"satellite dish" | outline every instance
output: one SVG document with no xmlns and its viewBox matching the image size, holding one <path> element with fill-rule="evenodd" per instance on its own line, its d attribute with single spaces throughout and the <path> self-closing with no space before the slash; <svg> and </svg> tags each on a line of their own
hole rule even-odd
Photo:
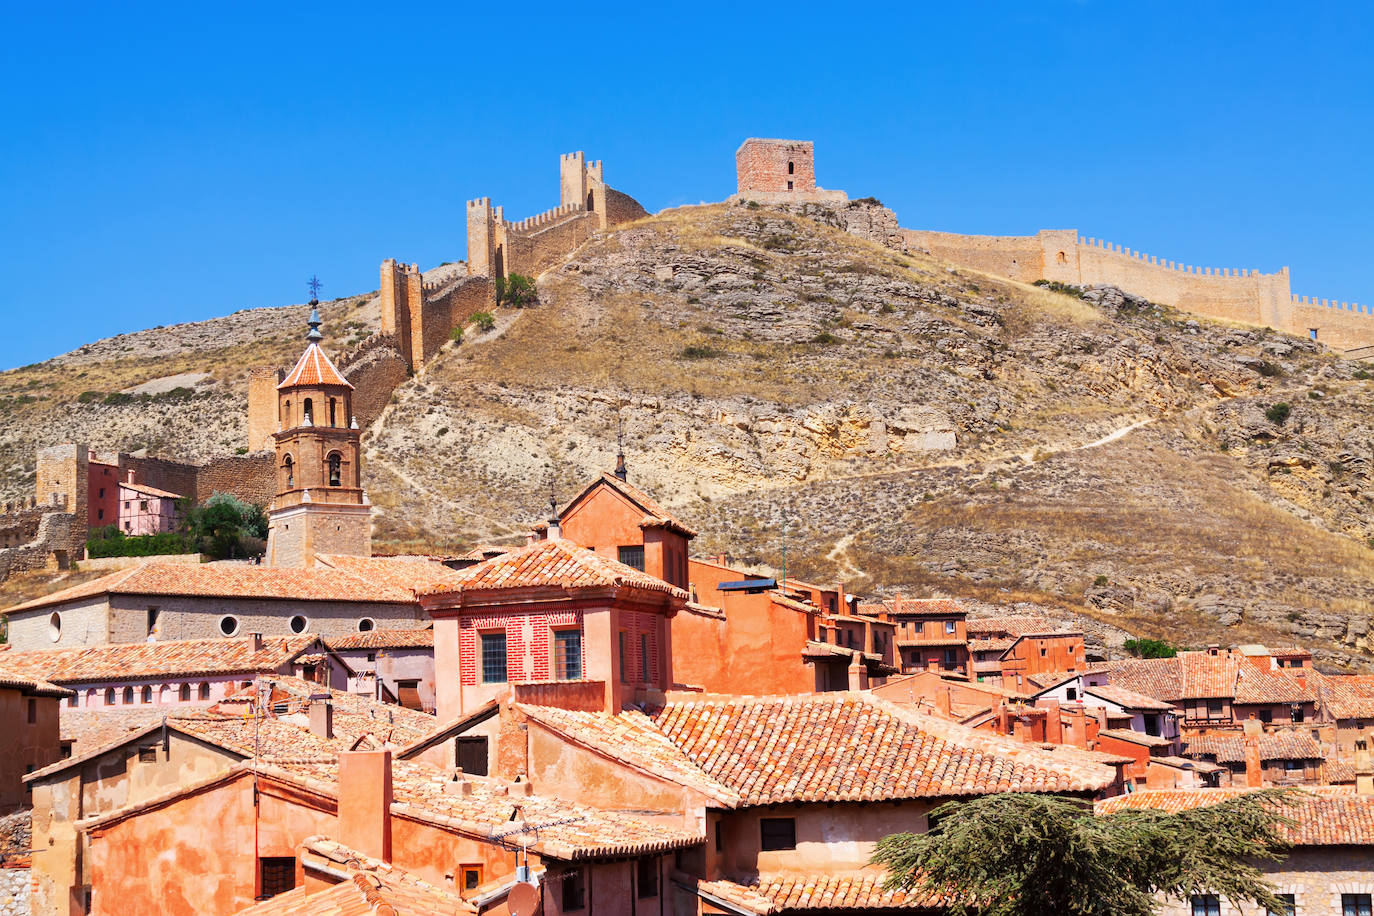
<svg viewBox="0 0 1374 916">
<path fill-rule="evenodd" d="M 542 897 L 539 886 L 534 883 L 517 883 L 512 888 L 507 897 L 507 906 L 511 916 L 537 916 L 541 909 Z"/>
</svg>

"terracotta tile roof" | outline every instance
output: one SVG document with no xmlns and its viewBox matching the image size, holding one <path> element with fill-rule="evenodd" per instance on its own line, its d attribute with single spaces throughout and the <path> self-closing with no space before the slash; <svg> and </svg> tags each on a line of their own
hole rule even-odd
<svg viewBox="0 0 1374 916">
<path fill-rule="evenodd" d="M 1321 759 L 1325 756 L 1318 742 L 1306 733 L 1286 731 L 1267 733 L 1256 736 L 1261 760 L 1304 760 Z M 1245 737 L 1241 735 L 1200 735 L 1187 738 L 1182 742 L 1181 755 L 1189 757 L 1214 757 L 1219 764 L 1243 763 L 1245 759 Z"/>
<path fill-rule="evenodd" d="M 1015 638 L 1009 637 L 1005 638 L 969 639 L 967 644 L 970 651 L 974 653 L 987 652 L 993 652 L 1002 653 L 1015 642 Z"/>
<path fill-rule="evenodd" d="M 907 891 L 885 891 L 882 887 L 885 875 L 879 872 L 863 872 L 858 874 L 782 875 L 761 875 L 747 884 L 724 880 L 695 882 L 698 891 L 728 902 L 753 914 L 775 914 L 816 910 L 837 911 L 874 909 L 878 910 L 943 911 L 939 901 Z"/>
<path fill-rule="evenodd" d="M 317 555 L 317 565 L 334 569 L 371 582 L 412 593 L 418 588 L 434 586 L 453 581 L 460 571 L 447 566 L 437 558 L 425 556 L 402 556 L 368 557 L 337 555 Z"/>
<path fill-rule="evenodd" d="M 1027 616 L 1012 615 L 1008 616 L 982 617 L 969 617 L 966 622 L 967 630 L 971 637 L 975 634 L 1011 638 L 1030 633 L 1043 632 L 1050 628 L 1046 617 L 1038 616 Z"/>
<path fill-rule="evenodd" d="M 551 797 L 516 794 L 495 780 L 469 779 L 470 794 L 450 791 L 451 775 L 416 761 L 393 760 L 393 814 L 461 831 L 494 842 L 517 835 L 518 825 L 513 826 L 512 815 L 532 828 L 538 826 L 531 852 L 565 861 L 645 855 L 703 844 L 704 836 L 694 830 L 670 826 L 632 814 L 602 810 Z M 259 766 L 259 771 L 332 796 L 337 794 L 337 764 L 318 762 L 269 763 Z"/>
<path fill-rule="evenodd" d="M 423 629 L 377 629 L 344 637 L 330 638 L 325 641 L 334 651 L 346 651 L 409 648 L 434 648 L 434 634 L 432 628 Z"/>
<path fill-rule="evenodd" d="M 1069 766 L 1018 741 L 985 734 L 865 695 L 823 694 L 792 697 L 692 701 L 669 705 L 653 717 L 656 725 L 705 773 L 738 793 L 747 805 L 797 801 L 860 801 L 983 794 L 1000 791 L 1078 791 L 1099 789 L 1111 783 L 1113 773 L 1105 768 Z"/>
<path fill-rule="evenodd" d="M 1110 702 L 1128 709 L 1135 709 L 1149 711 L 1167 711 L 1174 708 L 1171 704 L 1113 683 L 1104 685 L 1085 687 L 1084 693 Z"/>
<path fill-rule="evenodd" d="M 1045 690 L 1059 685 L 1069 680 L 1081 677 L 1086 672 L 1078 671 L 1073 672 L 1065 671 L 1050 671 L 1023 675 L 1025 680 L 1040 690 Z"/>
<path fill-rule="evenodd" d="M 93 750 L 111 746 L 161 721 L 169 712 L 169 707 L 153 706 L 106 709 L 96 708 L 71 708 L 63 704 L 60 710 L 59 739 L 72 742 L 72 757 L 83 756 Z M 196 712 L 204 710 L 209 704 L 190 707 L 178 705 L 177 710 L 183 712 Z"/>
<path fill-rule="evenodd" d="M 10 660 L 19 657 L 19 653 L 6 653 L 1 659 L 6 663 L 0 667 L 0 688 L 15 689 L 26 695 L 61 697 L 71 696 L 70 690 L 20 669 L 28 666 L 10 666 Z"/>
<path fill-rule="evenodd" d="M 895 616 L 904 616 L 919 615 L 962 616 L 967 614 L 966 608 L 956 600 L 951 598 L 932 598 L 904 599 L 899 598 L 885 601 L 882 607 Z"/>
<path fill-rule="evenodd" d="M 1176 657 L 1159 659 L 1136 659 L 1114 660 L 1095 666 L 1093 670 L 1108 672 L 1110 684 L 1167 702 L 1176 702 L 1184 698 L 1181 660 Z"/>
<path fill-rule="evenodd" d="M 1182 681 L 1181 686 L 1183 699 L 1231 698 L 1235 695 L 1239 663 L 1231 656 L 1212 656 L 1202 652 L 1185 652 L 1180 655 Z"/>
<path fill-rule="evenodd" d="M 1248 665 L 1238 666 L 1238 673 L 1235 687 L 1234 702 L 1240 704 L 1260 704 L 1313 702 L 1317 699 L 1316 692 L 1297 678 L 1281 672 L 1265 672 Z"/>
<path fill-rule="evenodd" d="M 1364 675 L 1325 675 L 1314 670 L 1308 673 L 1309 682 L 1315 687 L 1327 712 L 1336 719 L 1374 718 L 1374 676 Z"/>
<path fill-rule="evenodd" d="M 579 744 L 611 755 L 621 762 L 696 790 L 730 807 L 738 806 L 741 799 L 737 792 L 707 774 L 659 729 L 651 718 L 636 710 L 626 710 L 615 716 L 600 712 L 573 711 L 558 707 L 518 704 L 517 708 L 536 722 L 559 733 Z"/>
<path fill-rule="evenodd" d="M 686 592 L 662 580 L 563 539 L 537 541 L 511 553 L 502 555 L 457 572 L 449 582 L 419 590 L 422 595 L 434 595 L 520 588 L 553 587 L 566 589 L 624 587 L 664 593 L 685 601 L 688 596 Z"/>
<path fill-rule="evenodd" d="M 400 747 L 415 742 L 433 731 L 437 720 L 433 715 L 392 704 L 379 702 L 367 696 L 333 689 L 295 677 L 275 676 L 261 680 L 273 686 L 272 701 L 280 711 L 284 703 L 287 713 L 278 716 L 286 719 L 299 730 L 309 731 L 308 711 L 312 701 L 309 697 L 328 694 L 333 708 L 334 734 L 345 736 L 339 740 L 351 742 L 362 736 L 373 736 L 378 746 L 388 744 Z M 256 699 L 256 687 L 252 687 L 216 705 L 216 709 L 229 715 L 242 715 L 245 708 L 244 701 Z"/>
<path fill-rule="evenodd" d="M 1353 763 L 1332 759 L 1327 759 L 1323 772 L 1324 781 L 1330 785 L 1354 785 L 1356 781 L 1356 775 Z"/>
<path fill-rule="evenodd" d="M 1310 787 L 1290 798 L 1282 812 L 1296 822 L 1293 826 L 1279 828 L 1293 844 L 1303 846 L 1374 845 L 1374 796 L 1360 796 L 1343 787 Z M 1156 809 L 1175 812 L 1212 804 L 1244 794 L 1247 789 L 1196 789 L 1192 790 L 1144 790 L 1098 802 L 1095 807 L 1098 814 L 1108 814 L 1130 809 Z"/>
<path fill-rule="evenodd" d="M 641 527 L 663 527 L 677 532 L 689 538 L 695 538 L 697 531 L 676 518 L 645 492 L 627 482 L 621 481 L 611 473 L 603 473 L 601 477 L 591 483 L 569 501 L 567 505 L 560 514 L 560 520 L 580 502 L 599 486 L 606 485 L 615 490 L 644 512 L 645 516 L 640 523 Z"/>
<path fill-rule="evenodd" d="M 885 664 L 880 655 L 816 640 L 808 640 L 801 654 L 807 658 L 848 657 L 852 659 L 858 658 L 870 666 L 876 666 L 895 674 L 900 670 L 894 666 Z"/>
<path fill-rule="evenodd" d="M 182 495 L 142 484 L 125 482 L 120 483 L 121 488 L 133 490 L 141 494 L 158 498 L 181 499 Z"/>
<path fill-rule="evenodd" d="M 351 389 L 355 387 L 345 379 L 316 343 L 311 342 L 294 367 L 277 387 L 278 390 L 299 386 L 337 386 Z"/>
<path fill-rule="evenodd" d="M 1099 735 L 1105 736 L 1149 747 L 1162 747 L 1172 744 L 1171 740 L 1157 736 L 1151 736 L 1147 734 L 1129 729 L 1119 729 L 1114 728 L 1100 730 Z"/>
<path fill-rule="evenodd" d="M 302 860 L 307 869 L 315 862 L 348 874 L 347 879 L 325 889 L 308 894 L 303 886 L 239 911 L 239 916 L 371 916 L 382 912 L 408 916 L 455 916 L 459 914 L 477 914 L 479 910 L 456 894 L 436 887 L 386 862 L 368 857 L 324 837 L 311 837 L 304 840 Z"/>
<path fill-rule="evenodd" d="M 261 639 L 261 649 L 254 650 L 252 637 L 137 643 L 7 653 L 4 659 L 6 667 L 63 684 L 85 684 L 94 682 L 134 680 L 157 677 L 268 673 L 277 671 L 318 643 L 318 638 L 312 635 Z"/>
<path fill-rule="evenodd" d="M 409 603 L 415 600 L 414 589 L 391 582 L 386 576 L 365 575 L 332 568 L 293 569 L 244 564 L 223 564 L 181 565 L 151 561 L 9 608 L 4 612 L 10 614 L 77 600 L 113 594 L 276 599 L 281 600 L 380 603 Z"/>
</svg>

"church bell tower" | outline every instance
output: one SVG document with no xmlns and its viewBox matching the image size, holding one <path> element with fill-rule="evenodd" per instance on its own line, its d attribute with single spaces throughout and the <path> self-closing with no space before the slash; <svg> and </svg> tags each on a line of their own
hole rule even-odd
<svg viewBox="0 0 1374 916">
<path fill-rule="evenodd" d="M 269 508 L 267 562 L 274 567 L 311 567 L 317 554 L 370 555 L 371 509 L 361 485 L 360 431 L 352 411 L 353 385 L 346 380 L 319 347 L 321 322 L 315 302 L 312 298 L 307 349 L 277 388 L 278 431 L 273 435 L 276 458 L 276 494 Z"/>
</svg>

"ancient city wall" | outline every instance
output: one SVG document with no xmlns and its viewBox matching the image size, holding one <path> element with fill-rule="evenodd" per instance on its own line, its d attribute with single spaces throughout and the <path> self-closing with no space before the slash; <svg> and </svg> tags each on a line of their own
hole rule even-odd
<svg viewBox="0 0 1374 916">
<path fill-rule="evenodd" d="M 197 502 L 203 502 L 217 492 L 230 494 L 251 504 L 266 506 L 274 495 L 276 490 L 274 477 L 275 463 L 274 452 L 259 452 L 246 455 L 223 456 L 212 460 L 197 470 L 196 485 L 194 495 Z"/>
<path fill-rule="evenodd" d="M 628 195 L 611 188 L 606 188 L 606 206 L 605 210 L 608 225 L 612 226 L 642 218 L 648 215 L 648 211 L 637 201 Z"/>
<path fill-rule="evenodd" d="M 360 427 L 365 428 L 375 421 L 387 404 L 393 391 L 410 376 L 410 367 L 397 346 L 395 338 L 389 335 L 374 335 L 338 364 L 342 374 L 355 388 L 353 395 L 353 410 Z"/>
<path fill-rule="evenodd" d="M 557 263 L 590 238 L 600 227 L 598 217 L 575 204 L 568 204 L 516 223 L 508 223 L 498 226 L 495 233 L 498 245 L 503 245 L 506 272 L 535 277 Z"/>
<path fill-rule="evenodd" d="M 53 511 L 50 507 L 46 512 L 42 512 L 35 530 L 26 518 L 15 523 L 16 533 L 26 530 L 34 530 L 31 539 L 13 546 L 0 548 L 0 583 L 13 573 L 64 568 L 82 555 L 87 532 L 84 513 L 80 516 L 80 525 L 76 514 L 64 511 Z"/>
<path fill-rule="evenodd" d="M 921 248 L 944 260 L 1026 282 L 1045 280 L 1080 286 L 1110 284 L 1149 300 L 1207 317 L 1272 327 L 1289 333 L 1315 338 L 1341 351 L 1374 344 L 1374 316 L 1367 307 L 1292 296 L 1288 267 L 1269 274 L 1250 269 L 1212 268 L 1174 262 L 1094 238 L 1081 238 L 1075 230 L 1045 230 L 1032 237 L 975 236 L 914 230 L 902 230 L 908 247 Z"/>
<path fill-rule="evenodd" d="M 250 452 L 273 448 L 273 436 L 278 426 L 277 387 L 284 375 L 279 369 L 263 367 L 250 369 L 249 382 L 248 441 L 247 446 Z"/>
<path fill-rule="evenodd" d="M 447 283 L 424 284 L 423 298 L 418 309 L 411 303 L 412 313 L 410 319 L 411 341 L 408 353 L 412 365 L 417 372 L 444 345 L 453 329 L 467 322 L 474 313 L 490 307 L 492 299 L 491 283 L 484 277 L 463 277 Z"/>
<path fill-rule="evenodd" d="M 903 236 L 907 247 L 923 249 L 938 258 L 979 270 L 1026 282 L 1032 282 L 1043 277 L 1042 251 L 1039 241 L 1034 237 L 971 236 L 948 233 L 903 229 Z"/>
</svg>

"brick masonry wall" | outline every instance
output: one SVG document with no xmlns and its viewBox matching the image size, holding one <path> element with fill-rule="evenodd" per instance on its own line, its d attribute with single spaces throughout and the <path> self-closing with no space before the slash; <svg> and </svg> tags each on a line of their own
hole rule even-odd
<svg viewBox="0 0 1374 916">
<path fill-rule="evenodd" d="M 194 498 L 201 503 L 217 492 L 229 493 L 251 504 L 266 506 L 275 494 L 276 486 L 274 478 L 275 462 L 274 452 L 261 452 L 254 454 L 239 456 L 225 456 L 213 459 L 197 471 Z"/>
<path fill-rule="evenodd" d="M 0 868 L 0 916 L 30 916 L 30 868 Z"/>
<path fill-rule="evenodd" d="M 353 396 L 353 410 L 361 428 L 365 428 L 375 421 L 389 401 L 393 391 L 409 377 L 409 368 L 402 354 L 392 346 L 373 347 L 341 371 L 345 378 L 356 387 Z"/>
<path fill-rule="evenodd" d="M 607 226 L 613 226 L 647 216 L 649 214 L 640 203 L 629 195 L 611 188 L 605 188 Z"/>
<path fill-rule="evenodd" d="M 809 191 L 816 189 L 813 144 L 809 142 L 750 138 L 743 142 L 736 154 L 738 192 L 758 191 L 762 192 Z M 793 167 L 789 173 L 789 162 Z M 787 187 L 790 180 L 792 187 Z"/>
</svg>

